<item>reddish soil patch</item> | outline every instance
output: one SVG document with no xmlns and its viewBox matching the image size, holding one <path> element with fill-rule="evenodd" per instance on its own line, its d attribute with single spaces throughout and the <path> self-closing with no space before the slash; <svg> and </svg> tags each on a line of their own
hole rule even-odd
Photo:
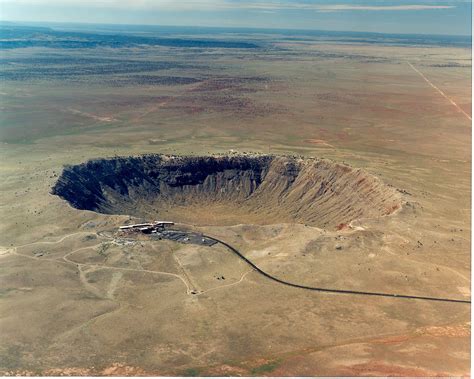
<svg viewBox="0 0 474 379">
<path fill-rule="evenodd" d="M 437 373 L 435 372 L 417 368 L 412 368 L 395 365 L 391 365 L 376 361 L 369 362 L 350 366 L 344 366 L 336 369 L 335 372 L 342 376 L 390 376 L 399 377 L 403 376 L 408 377 L 444 377 L 449 375 L 445 373 Z"/>
</svg>

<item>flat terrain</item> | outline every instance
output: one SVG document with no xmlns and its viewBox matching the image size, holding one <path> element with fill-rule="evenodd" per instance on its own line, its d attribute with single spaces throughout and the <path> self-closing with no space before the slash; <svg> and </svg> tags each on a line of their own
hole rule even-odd
<svg viewBox="0 0 474 379">
<path fill-rule="evenodd" d="M 456 45 L 377 42 L 270 34 L 246 34 L 242 32 L 205 36 L 244 44 L 181 46 L 148 42 L 66 48 L 60 45 L 9 46 L 1 50 L 0 175 L 1 202 L 0 237 L 0 370 L 3 374 L 202 375 L 399 375 L 403 376 L 468 375 L 470 368 L 470 305 L 311 292 L 280 285 L 261 276 L 219 244 L 210 247 L 141 238 L 130 240 L 116 234 L 116 228 L 131 219 L 123 215 L 108 215 L 74 209 L 67 202 L 49 193 L 65 165 L 78 164 L 92 158 L 149 153 L 205 155 L 232 151 L 298 155 L 325 158 L 367 170 L 401 192 L 404 207 L 388 217 L 358 220 L 338 231 L 337 225 L 322 228 L 270 218 L 256 225 L 241 223 L 237 212 L 224 219 L 225 208 L 194 205 L 192 209 L 183 207 L 181 228 L 203 232 L 227 242 L 266 271 L 285 280 L 311 286 L 470 300 L 471 128 L 471 49 Z M 202 221 L 197 227 L 186 221 L 188 211 L 190 221 L 202 214 Z M 198 37 L 176 34 L 175 38 L 188 39 Z"/>
</svg>

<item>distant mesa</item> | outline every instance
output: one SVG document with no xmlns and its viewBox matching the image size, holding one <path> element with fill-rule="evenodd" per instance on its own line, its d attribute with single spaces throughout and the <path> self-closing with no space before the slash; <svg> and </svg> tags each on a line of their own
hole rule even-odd
<svg viewBox="0 0 474 379">
<path fill-rule="evenodd" d="M 320 159 L 268 155 L 190 156 L 145 155 L 137 157 L 120 157 L 108 159 L 95 159 L 82 164 L 65 167 L 51 192 L 67 201 L 74 208 L 108 214 L 123 214 L 153 219 L 163 217 L 178 222 L 185 222 L 199 225 L 268 224 L 283 222 L 301 223 L 328 228 L 338 228 L 360 218 L 373 218 L 389 215 L 401 207 L 401 195 L 393 188 L 385 184 L 378 178 L 362 170 Z"/>
</svg>

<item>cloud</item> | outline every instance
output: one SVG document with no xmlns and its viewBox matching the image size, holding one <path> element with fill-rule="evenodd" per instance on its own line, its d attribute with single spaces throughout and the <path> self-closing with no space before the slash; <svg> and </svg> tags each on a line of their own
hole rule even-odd
<svg viewBox="0 0 474 379">
<path fill-rule="evenodd" d="M 451 5 L 419 5 L 415 4 L 411 5 L 375 5 L 371 6 L 363 5 L 355 5 L 337 4 L 332 5 L 325 5 L 315 6 L 310 9 L 322 11 L 400 11 L 421 10 L 444 9 L 448 9 L 456 7 Z"/>
<path fill-rule="evenodd" d="M 256 10 L 269 12 L 283 10 L 303 10 L 319 12 L 369 11 L 417 11 L 456 8 L 453 2 L 446 2 L 443 6 L 438 3 L 434 4 L 417 4 L 385 5 L 375 2 L 371 5 L 344 4 L 338 3 L 329 4 L 313 3 L 306 1 L 282 1 L 274 0 L 258 1 L 212 0 L 0 0 L 0 5 L 5 4 L 26 5 L 36 5 L 68 7 L 93 8 L 108 8 L 138 10 L 189 11 L 196 11 L 200 10 L 211 11 L 234 10 Z"/>
</svg>

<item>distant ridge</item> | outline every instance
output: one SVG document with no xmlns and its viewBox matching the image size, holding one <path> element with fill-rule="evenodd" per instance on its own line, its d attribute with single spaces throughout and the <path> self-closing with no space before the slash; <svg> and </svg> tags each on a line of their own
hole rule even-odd
<svg viewBox="0 0 474 379">
<path fill-rule="evenodd" d="M 71 31 L 60 31 L 45 27 L 22 26 L 18 25 L 1 23 L 0 26 L 0 48 L 5 49 L 32 47 L 65 48 L 84 48 L 107 47 L 118 48 L 122 47 L 151 46 L 185 47 L 208 48 L 237 48 L 241 49 L 258 48 L 258 45 L 249 42 L 231 41 L 215 39 L 197 39 L 158 37 L 149 37 L 127 34 L 116 34 L 94 33 Z"/>
<path fill-rule="evenodd" d="M 134 35 L 142 33 L 157 33 L 161 37 L 167 37 L 186 34 L 196 36 L 214 34 L 212 35 L 226 34 L 228 39 L 228 34 L 276 34 L 290 39 L 307 37 L 329 39 L 334 38 L 336 42 L 351 42 L 375 44 L 406 45 L 433 45 L 471 47 L 471 35 L 416 34 L 345 31 L 308 29 L 266 28 L 224 27 L 180 26 L 156 25 L 103 24 L 71 23 L 56 23 L 46 22 L 42 23 L 30 22 L 21 22 L 15 23 L 2 21 L 0 25 L 0 34 L 5 26 L 21 28 L 36 27 L 47 27 L 54 32 L 72 32 L 108 34 L 119 34 Z M 233 43 L 253 45 L 248 47 L 258 47 L 249 42 L 221 40 L 221 43 L 233 44 Z M 218 40 L 211 39 L 207 42 L 217 42 Z"/>
</svg>

